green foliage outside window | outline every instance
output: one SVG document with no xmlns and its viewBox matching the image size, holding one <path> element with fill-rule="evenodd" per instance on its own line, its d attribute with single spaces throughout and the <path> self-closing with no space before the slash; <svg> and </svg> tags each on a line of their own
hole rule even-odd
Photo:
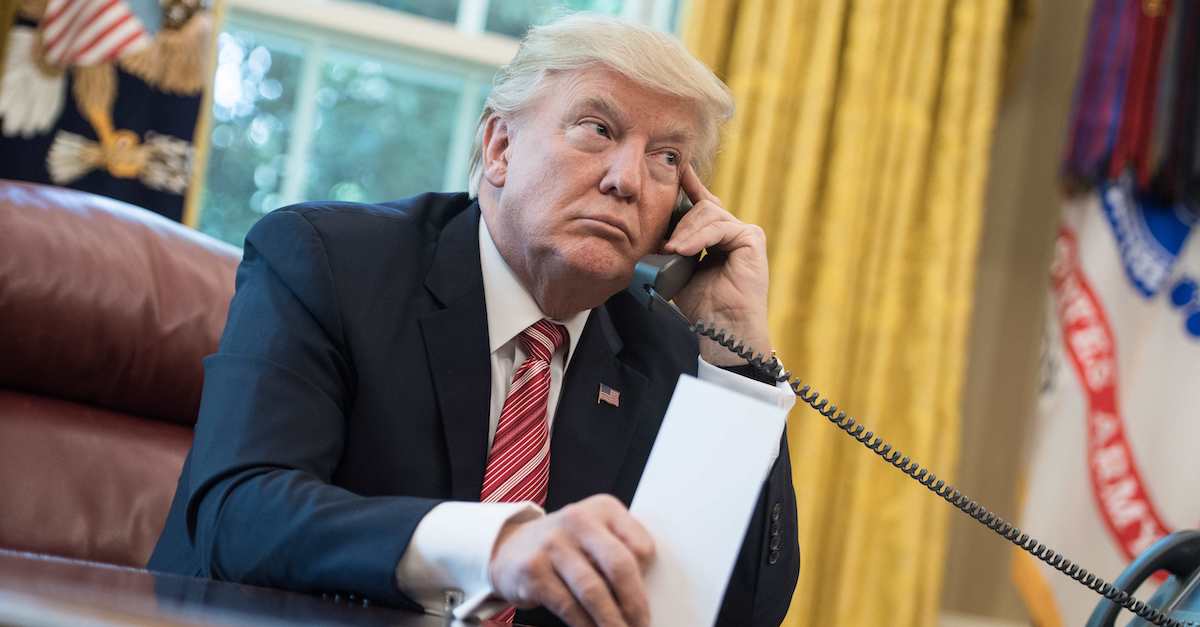
<svg viewBox="0 0 1200 627">
<path fill-rule="evenodd" d="M 447 81 L 442 85 L 428 85 L 398 76 L 397 68 L 389 68 L 368 59 L 349 57 L 325 66 L 317 99 L 319 107 L 305 197 L 363 202 L 386 201 L 417 193 L 441 190 L 461 88 L 461 81 Z"/>
<path fill-rule="evenodd" d="M 199 229 L 215 237 L 240 246 L 245 233 L 265 213 L 276 207 L 281 176 L 286 167 L 288 140 L 292 126 L 295 94 L 294 85 L 300 70 L 299 43 L 277 42 L 271 47 L 262 44 L 254 35 L 243 32 L 226 32 L 219 35 L 217 76 L 214 82 L 214 102 L 208 161 L 199 217 Z"/>
</svg>

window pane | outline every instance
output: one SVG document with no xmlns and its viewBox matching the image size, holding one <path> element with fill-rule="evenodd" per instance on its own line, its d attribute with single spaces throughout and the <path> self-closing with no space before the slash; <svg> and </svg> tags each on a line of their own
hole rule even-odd
<svg viewBox="0 0 1200 627">
<path fill-rule="evenodd" d="M 489 4 L 485 30 L 520 38 L 530 26 L 545 23 L 564 11 L 592 11 L 614 15 L 619 14 L 624 4 L 624 0 L 528 0 L 521 2 L 511 2 L 500 0 L 492 0 Z"/>
<path fill-rule="evenodd" d="M 474 147 L 474 140 L 479 119 L 492 87 L 490 83 L 475 84 L 476 99 L 465 104 L 468 108 L 466 118 L 469 122 L 466 129 L 467 139 L 461 146 L 462 171 L 456 174 L 455 178 L 449 181 L 447 191 L 456 191 L 468 189 L 470 175 L 469 166 Z M 459 132 L 464 132 L 461 128 Z"/>
<path fill-rule="evenodd" d="M 305 192 L 306 198 L 357 201 L 386 201 L 418 193 L 442 189 L 462 85 L 460 80 L 431 75 L 424 71 L 398 64 L 386 64 L 367 58 L 348 55 L 323 67 L 321 86 L 316 96 L 318 110 Z"/>
<path fill-rule="evenodd" d="M 220 33 L 218 40 L 218 67 L 214 83 L 210 148 L 198 227 L 202 231 L 240 247 L 245 233 L 264 214 L 279 205 L 277 191 L 285 168 L 287 140 L 291 130 L 295 101 L 295 88 L 300 70 L 302 46 L 298 43 L 274 39 L 268 44 L 249 32 L 235 31 Z"/>
<path fill-rule="evenodd" d="M 412 14 L 452 23 L 456 21 L 458 6 L 457 0 L 355 0 L 361 2 L 378 5 Z"/>
</svg>

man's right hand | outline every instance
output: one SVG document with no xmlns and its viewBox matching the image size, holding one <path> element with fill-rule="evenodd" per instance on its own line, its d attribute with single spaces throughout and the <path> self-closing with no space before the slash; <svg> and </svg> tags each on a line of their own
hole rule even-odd
<svg viewBox="0 0 1200 627">
<path fill-rule="evenodd" d="M 519 608 L 542 606 L 553 612 L 573 627 L 646 627 L 651 623 L 642 572 L 655 555 L 653 541 L 642 525 L 634 519 L 620 501 L 610 495 L 595 495 L 539 519 L 505 525 L 498 536 L 489 568 L 489 574 L 496 595 Z"/>
</svg>

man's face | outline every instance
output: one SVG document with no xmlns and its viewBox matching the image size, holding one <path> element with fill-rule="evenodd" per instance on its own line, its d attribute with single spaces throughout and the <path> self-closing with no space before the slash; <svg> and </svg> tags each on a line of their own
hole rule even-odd
<svg viewBox="0 0 1200 627">
<path fill-rule="evenodd" d="M 499 158 L 499 163 L 485 163 L 485 178 L 498 191 L 494 208 L 484 207 L 487 223 L 500 251 L 534 292 L 589 289 L 596 292 L 600 302 L 626 285 L 637 259 L 659 248 L 679 191 L 681 175 L 695 148 L 697 123 L 693 109 L 682 99 L 648 90 L 612 71 L 595 68 L 549 78 L 541 96 L 515 120 L 506 121 L 507 145 L 501 155 L 495 150 L 486 159 Z"/>
</svg>

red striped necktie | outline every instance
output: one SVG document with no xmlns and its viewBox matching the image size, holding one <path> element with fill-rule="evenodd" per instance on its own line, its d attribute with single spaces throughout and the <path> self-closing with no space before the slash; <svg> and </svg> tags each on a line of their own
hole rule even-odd
<svg viewBox="0 0 1200 627">
<path fill-rule="evenodd" d="M 527 357 L 514 371 L 511 385 L 502 409 L 486 466 L 481 496 L 481 502 L 505 502 L 532 501 L 543 507 L 545 502 L 550 458 L 547 415 L 549 391 L 551 383 L 550 362 L 556 350 L 567 341 L 568 333 L 565 327 L 542 319 L 520 333 L 518 339 Z M 499 622 L 512 622 L 516 609 L 510 606 L 493 616 L 491 620 Z"/>
</svg>

